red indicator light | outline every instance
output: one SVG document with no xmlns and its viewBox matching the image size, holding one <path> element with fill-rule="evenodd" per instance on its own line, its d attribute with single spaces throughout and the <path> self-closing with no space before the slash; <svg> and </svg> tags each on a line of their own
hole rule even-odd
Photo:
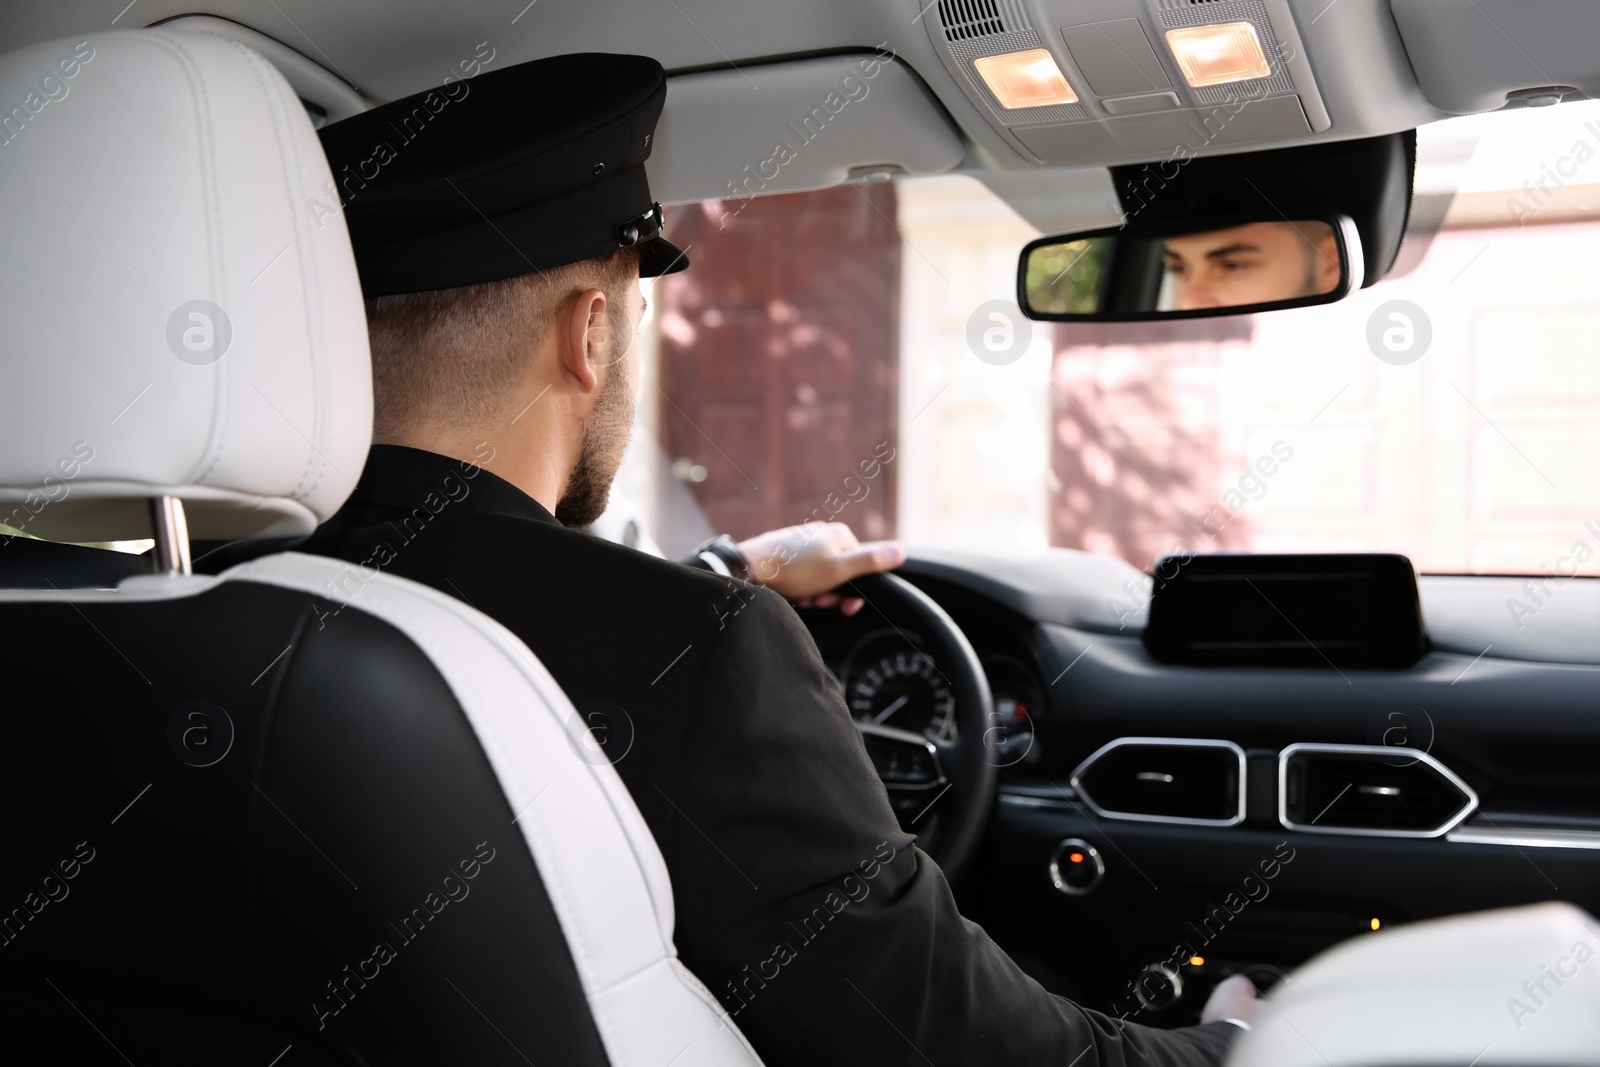
<svg viewBox="0 0 1600 1067">
<path fill-rule="evenodd" d="M 1085 859 L 1083 852 L 1075 851 L 1070 853 L 1068 858 L 1071 863 L 1078 864 L 1083 863 Z"/>
</svg>

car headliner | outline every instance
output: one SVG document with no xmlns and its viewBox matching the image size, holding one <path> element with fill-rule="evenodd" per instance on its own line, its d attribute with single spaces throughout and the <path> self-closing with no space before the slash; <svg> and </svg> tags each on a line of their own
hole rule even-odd
<svg viewBox="0 0 1600 1067">
<path fill-rule="evenodd" d="M 774 135 L 837 81 L 837 69 L 815 59 L 892 52 L 905 77 L 851 117 L 853 134 L 807 144 L 805 163 L 760 186 L 763 194 L 837 183 L 854 167 L 886 162 L 873 156 L 874 144 L 907 174 L 967 171 L 982 179 L 1040 228 L 1105 222 L 1109 189 L 1102 169 L 1110 163 L 1151 162 L 1115 148 L 1116 135 L 1087 137 L 1047 168 L 1018 149 L 949 69 L 934 44 L 940 0 L 674 0 L 648 5 L 610 0 L 389 0 L 325 4 L 311 0 L 209 0 L 201 9 L 181 0 L 115 0 L 97 5 L 7 5 L 0 13 L 0 38 L 7 48 L 110 29 L 147 26 L 185 15 L 214 14 L 271 37 L 355 88 L 369 105 L 439 84 L 486 41 L 497 67 L 569 51 L 614 51 L 652 54 L 674 75 L 661 141 L 679 126 L 693 147 L 651 167 L 663 201 L 679 203 L 728 195 L 743 166 L 770 156 Z M 1574 0 L 1530 4 L 1517 0 L 1264 0 L 1276 26 L 1291 12 L 1331 123 L 1326 131 L 1201 147 L 1206 152 L 1250 150 L 1395 132 L 1452 114 L 1504 106 L 1508 94 L 1554 83 L 1600 93 L 1600 65 L 1589 42 L 1600 39 L 1600 5 Z M 1004 0 L 1042 27 L 1138 16 L 1153 24 L 1156 9 L 1188 6 L 1180 0 Z M 1058 189 L 1064 202 L 1041 206 Z"/>
</svg>

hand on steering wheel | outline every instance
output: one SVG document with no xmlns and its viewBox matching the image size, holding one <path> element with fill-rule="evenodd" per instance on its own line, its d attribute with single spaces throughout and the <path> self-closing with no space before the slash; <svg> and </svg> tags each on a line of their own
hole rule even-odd
<svg viewBox="0 0 1600 1067">
<path fill-rule="evenodd" d="M 752 580 L 805 607 L 827 608 L 837 606 L 848 617 L 860 611 L 865 601 L 835 592 L 841 584 L 863 575 L 890 570 L 904 562 L 905 550 L 894 541 L 860 543 L 848 524 L 838 522 L 813 522 L 771 531 L 738 543 L 750 566 Z"/>
</svg>

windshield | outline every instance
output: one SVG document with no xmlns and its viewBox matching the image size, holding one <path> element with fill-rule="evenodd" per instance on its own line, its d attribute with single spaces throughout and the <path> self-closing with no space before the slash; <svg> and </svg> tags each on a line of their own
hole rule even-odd
<svg viewBox="0 0 1600 1067">
<path fill-rule="evenodd" d="M 783 197 L 743 196 L 673 210 L 668 229 L 694 260 L 694 269 L 650 286 L 640 427 L 618 491 L 670 553 L 718 530 L 742 536 L 809 518 L 848 521 L 860 535 L 1001 551 L 1067 547 L 1117 555 L 1142 568 L 1172 551 L 1402 552 L 1426 572 L 1600 574 L 1600 356 L 1600 268 L 1600 102 L 1453 119 L 1420 130 L 1416 203 L 1399 263 L 1388 278 L 1338 304 L 1254 316 L 1110 325 L 1027 323 L 1014 309 L 1016 253 L 1038 233 L 977 180 L 958 176 L 843 187 Z"/>
</svg>

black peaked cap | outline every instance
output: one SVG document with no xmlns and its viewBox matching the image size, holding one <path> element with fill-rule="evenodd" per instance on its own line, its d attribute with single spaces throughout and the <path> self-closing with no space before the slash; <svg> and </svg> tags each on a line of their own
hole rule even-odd
<svg viewBox="0 0 1600 1067">
<path fill-rule="evenodd" d="M 491 71 L 394 101 L 324 128 L 320 133 L 350 232 L 365 297 L 449 288 L 497 280 L 601 256 L 636 244 L 641 253 L 641 276 L 652 277 L 684 269 L 689 263 L 683 252 L 660 236 L 661 214 L 649 191 L 644 167 L 667 92 L 661 64 L 644 56 L 589 53 L 557 56 Z"/>
</svg>

